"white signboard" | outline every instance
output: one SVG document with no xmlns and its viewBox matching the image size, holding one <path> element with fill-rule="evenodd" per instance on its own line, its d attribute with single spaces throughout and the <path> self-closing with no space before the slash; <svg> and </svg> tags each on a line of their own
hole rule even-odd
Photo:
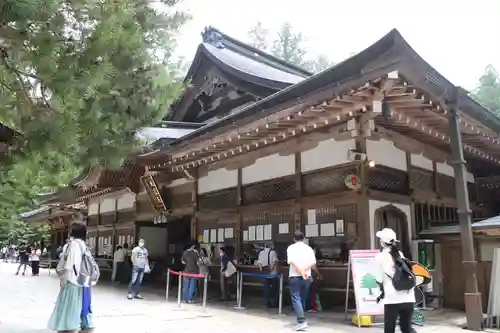
<svg viewBox="0 0 500 333">
<path fill-rule="evenodd" d="M 356 311 L 358 316 L 367 315 L 384 315 L 384 306 L 382 301 L 377 304 L 376 299 L 380 294 L 380 290 L 373 274 L 373 272 L 377 270 L 375 258 L 380 251 L 378 250 L 351 250 L 349 257 L 349 271 L 351 272 L 354 289 L 354 293 L 356 305 Z M 347 282 L 348 287 L 350 277 L 348 273 Z"/>
</svg>

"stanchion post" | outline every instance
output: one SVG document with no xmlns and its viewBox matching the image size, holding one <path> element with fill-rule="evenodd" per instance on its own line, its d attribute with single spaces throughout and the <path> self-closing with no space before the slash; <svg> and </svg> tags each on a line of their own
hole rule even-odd
<svg viewBox="0 0 500 333">
<path fill-rule="evenodd" d="M 178 307 L 181 308 L 181 302 L 182 286 L 182 272 L 179 272 L 178 291 L 178 297 L 177 304 L 178 302 Z"/>
<path fill-rule="evenodd" d="M 170 270 L 168 267 L 167 271 L 166 280 L 166 291 L 165 295 L 166 297 L 166 301 L 168 301 L 169 294 L 170 280 Z"/>
<path fill-rule="evenodd" d="M 246 309 L 242 307 L 242 298 L 243 280 L 243 272 L 236 272 L 240 275 L 237 275 L 237 304 L 234 308 L 234 309 L 241 310 Z"/>
<path fill-rule="evenodd" d="M 208 274 L 206 272 L 203 281 L 204 281 L 203 296 L 203 301 L 202 305 L 203 311 L 206 311 L 207 293 L 208 278 Z"/>
<path fill-rule="evenodd" d="M 278 315 L 282 316 L 282 312 L 283 296 L 283 274 L 280 275 L 279 288 L 279 300 L 278 311 Z"/>
</svg>

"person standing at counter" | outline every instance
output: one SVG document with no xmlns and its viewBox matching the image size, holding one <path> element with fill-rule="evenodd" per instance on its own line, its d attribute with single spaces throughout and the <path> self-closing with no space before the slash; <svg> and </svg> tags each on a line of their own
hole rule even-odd
<svg viewBox="0 0 500 333">
<path fill-rule="evenodd" d="M 316 258 L 313 249 L 308 245 L 304 243 L 304 234 L 297 230 L 294 235 L 294 243 L 287 248 L 287 262 L 289 265 L 289 282 L 292 305 L 297 318 L 297 324 L 294 329 L 296 331 L 306 330 L 308 326 L 305 316 L 306 301 L 312 281 L 311 271 L 312 267 L 316 265 Z"/>
<path fill-rule="evenodd" d="M 269 247 L 265 246 L 259 253 L 258 260 L 257 262 L 260 269 L 263 273 L 270 274 L 278 274 L 278 262 L 279 260 L 276 252 L 273 246 Z M 273 277 L 266 277 L 264 280 L 264 296 L 266 303 L 266 307 L 277 307 L 278 303 L 279 295 L 279 278 Z M 273 292 L 273 297 L 271 300 L 270 294 L 271 288 Z"/>
<path fill-rule="evenodd" d="M 122 246 L 118 245 L 116 250 L 114 253 L 112 281 L 114 282 L 121 283 L 123 280 L 123 276 L 125 261 L 125 252 Z"/>
<path fill-rule="evenodd" d="M 188 249 L 183 252 L 181 260 L 184 265 L 183 273 L 192 274 L 199 274 L 199 265 L 201 258 L 199 253 L 196 248 L 197 246 L 197 241 L 192 241 Z M 183 279 L 183 301 L 187 303 L 193 303 L 196 292 L 197 283 L 197 279 L 192 277 L 184 276 Z"/>
</svg>

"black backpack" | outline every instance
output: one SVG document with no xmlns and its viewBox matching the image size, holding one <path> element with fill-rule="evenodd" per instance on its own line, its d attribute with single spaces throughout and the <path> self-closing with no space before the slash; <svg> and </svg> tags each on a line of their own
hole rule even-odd
<svg viewBox="0 0 500 333">
<path fill-rule="evenodd" d="M 395 260 L 395 271 L 393 276 L 391 277 L 393 285 L 396 291 L 409 291 L 413 289 L 416 285 L 416 278 L 414 274 L 411 269 L 411 265 L 407 259 L 401 257 L 396 259 Z"/>
</svg>

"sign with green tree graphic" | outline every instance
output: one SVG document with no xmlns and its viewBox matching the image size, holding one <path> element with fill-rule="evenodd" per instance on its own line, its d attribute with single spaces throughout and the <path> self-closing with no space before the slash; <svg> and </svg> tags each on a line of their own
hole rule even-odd
<svg viewBox="0 0 500 333">
<path fill-rule="evenodd" d="M 378 288 L 378 285 L 376 280 L 373 275 L 372 276 L 369 272 L 362 277 L 361 287 L 365 289 L 368 289 L 369 295 L 372 296 L 374 295 L 373 290 Z"/>
</svg>

